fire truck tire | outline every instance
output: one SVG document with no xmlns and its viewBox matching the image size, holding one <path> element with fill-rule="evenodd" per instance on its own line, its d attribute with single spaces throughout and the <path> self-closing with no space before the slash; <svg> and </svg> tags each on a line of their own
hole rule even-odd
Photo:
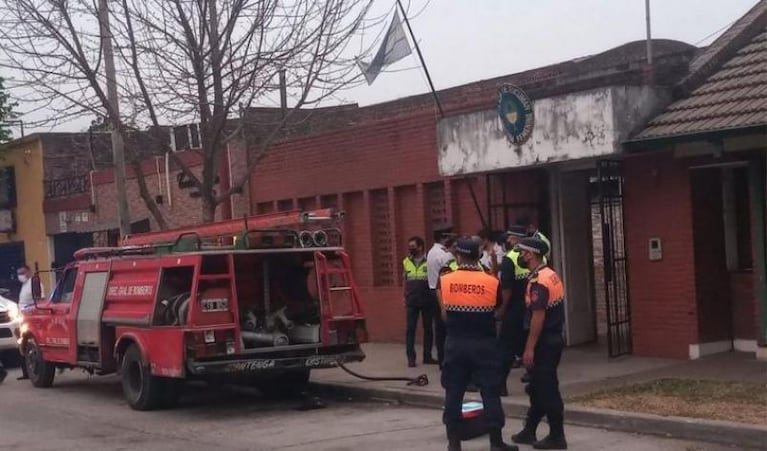
<svg viewBox="0 0 767 451">
<path fill-rule="evenodd" d="M 121 371 L 121 378 L 124 395 L 132 409 L 144 411 L 149 410 L 153 410 L 161 406 L 163 399 L 163 392 L 166 384 L 164 379 L 156 376 L 151 375 L 148 364 L 144 360 L 141 351 L 137 345 L 133 344 L 126 349 L 122 360 Z"/>
<path fill-rule="evenodd" d="M 53 383 L 55 372 L 55 366 L 52 362 L 47 362 L 43 359 L 41 351 L 34 338 L 31 337 L 26 340 L 24 347 L 25 353 L 25 358 L 23 363 L 26 367 L 29 378 L 34 387 L 41 388 L 49 388 Z"/>
</svg>

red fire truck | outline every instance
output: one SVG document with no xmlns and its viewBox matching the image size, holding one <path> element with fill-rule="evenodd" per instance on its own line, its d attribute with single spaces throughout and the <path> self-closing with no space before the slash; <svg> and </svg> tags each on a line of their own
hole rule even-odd
<svg viewBox="0 0 767 451">
<path fill-rule="evenodd" d="M 179 384 L 184 379 L 222 380 L 245 379 L 272 392 L 297 390 L 307 383 L 311 370 L 365 359 L 359 344 L 367 340 L 366 322 L 351 271 L 350 260 L 342 245 L 342 212 L 325 209 L 306 212 L 295 211 L 257 216 L 196 227 L 126 236 L 117 248 L 85 248 L 75 253 L 75 261 L 65 268 L 53 293 L 46 299 L 39 299 L 39 276 L 33 277 L 33 292 L 38 294 L 34 309 L 23 313 L 20 346 L 32 384 L 37 387 L 51 387 L 56 368 L 82 368 L 97 375 L 119 372 L 125 397 L 133 409 L 146 410 L 173 405 L 178 396 Z"/>
</svg>

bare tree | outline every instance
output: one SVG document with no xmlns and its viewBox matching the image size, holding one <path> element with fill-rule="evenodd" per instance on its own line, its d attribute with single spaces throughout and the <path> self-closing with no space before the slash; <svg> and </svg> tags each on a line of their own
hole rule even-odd
<svg viewBox="0 0 767 451">
<path fill-rule="evenodd" d="M 16 86 L 28 89 L 21 99 L 49 112 L 49 125 L 86 115 L 107 115 L 114 127 L 123 132 L 151 127 L 155 129 L 166 123 L 199 122 L 201 145 L 196 151 L 203 163 L 198 175 L 173 153 L 174 161 L 201 193 L 204 222 L 213 221 L 217 206 L 243 187 L 253 167 L 267 154 L 273 141 L 298 109 L 315 106 L 358 80 L 353 54 L 346 48 L 358 31 L 379 26 L 379 19 L 364 19 L 373 0 L 109 0 L 111 29 L 117 56 L 117 79 L 121 97 L 119 118 L 112 109 L 106 96 L 97 0 L 0 0 L 0 64 L 18 74 Z M 258 140 L 259 146 L 249 164 L 247 173 L 235 180 L 227 191 L 216 192 L 215 183 L 226 144 L 241 132 L 242 120 L 232 126 L 231 118 L 237 110 L 270 102 L 277 96 L 279 72 L 284 71 L 290 107 L 282 119 Z M 138 170 L 138 183 L 144 202 L 161 225 L 165 223 Z M 138 157 L 127 149 L 127 158 L 138 168 Z"/>
</svg>

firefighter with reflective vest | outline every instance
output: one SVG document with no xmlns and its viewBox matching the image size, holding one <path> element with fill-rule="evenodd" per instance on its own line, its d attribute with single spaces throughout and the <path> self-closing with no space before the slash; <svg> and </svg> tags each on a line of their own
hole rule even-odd
<svg viewBox="0 0 767 451">
<path fill-rule="evenodd" d="M 467 237 L 458 240 L 456 247 L 459 268 L 441 276 L 439 280 L 439 297 L 447 333 L 441 383 L 445 389 L 445 399 L 443 421 L 446 426 L 449 451 L 461 451 L 461 438 L 462 404 L 467 385 L 473 380 L 479 387 L 482 398 L 486 423 L 489 428 L 491 451 L 518 450 L 516 446 L 506 444 L 501 440 L 505 418 L 499 395 L 501 366 L 496 339 L 494 312 L 500 302 L 499 283 L 497 279 L 478 268 L 479 248 L 477 241 Z"/>
<path fill-rule="evenodd" d="M 508 396 L 508 391 L 506 385 L 506 381 L 512 368 L 521 367 L 521 360 L 525 345 L 526 335 L 523 325 L 525 314 L 525 303 L 524 296 L 529 270 L 520 265 L 519 256 L 519 251 L 514 248 L 521 240 L 527 236 L 527 230 L 521 226 L 512 226 L 506 233 L 506 242 L 511 248 L 503 258 L 501 266 L 501 285 L 503 302 L 497 313 L 497 317 L 501 322 L 498 338 L 503 367 L 503 385 L 501 389 L 501 396 Z"/>
<path fill-rule="evenodd" d="M 536 238 L 525 238 L 515 245 L 520 254 L 520 262 L 530 270 L 525 293 L 526 314 L 524 327 L 529 331 L 523 356 L 523 363 L 530 373 L 529 395 L 530 405 L 523 430 L 512 436 L 513 442 L 523 444 L 532 444 L 535 449 L 567 449 L 563 423 L 563 403 L 559 389 L 557 371 L 564 345 L 562 334 L 564 319 L 564 286 L 559 276 L 543 261 L 549 249 L 545 242 Z M 545 415 L 550 428 L 549 435 L 537 442 L 536 431 L 538 425 Z"/>
<path fill-rule="evenodd" d="M 423 238 L 415 236 L 408 240 L 408 255 L 403 260 L 404 298 L 406 313 L 406 353 L 409 367 L 416 367 L 415 337 L 419 314 L 421 318 L 423 327 L 423 364 L 434 364 L 438 362 L 432 357 L 433 335 L 433 324 L 434 316 L 439 314 L 438 308 L 431 295 L 428 282 L 427 261 L 424 251 L 425 244 Z"/>
</svg>

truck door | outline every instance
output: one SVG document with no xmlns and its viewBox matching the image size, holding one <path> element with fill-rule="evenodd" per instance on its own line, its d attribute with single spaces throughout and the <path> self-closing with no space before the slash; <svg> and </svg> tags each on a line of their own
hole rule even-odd
<svg viewBox="0 0 767 451">
<path fill-rule="evenodd" d="M 51 317 L 47 324 L 46 332 L 42 338 L 42 344 L 46 349 L 46 360 L 75 363 L 74 326 L 74 315 L 71 311 L 78 278 L 78 269 L 74 267 L 66 270 L 61 281 L 57 286 L 50 299 L 49 305 Z"/>
</svg>

